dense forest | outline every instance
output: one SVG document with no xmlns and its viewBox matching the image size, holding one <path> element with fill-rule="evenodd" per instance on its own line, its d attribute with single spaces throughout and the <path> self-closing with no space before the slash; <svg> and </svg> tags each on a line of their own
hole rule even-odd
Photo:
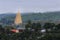
<svg viewBox="0 0 60 40">
<path fill-rule="evenodd" d="M 15 29 L 12 27 L 7 26 L 9 27 L 2 27 L 2 25 L 0 25 L 0 40 L 60 40 L 60 24 L 57 24 L 57 25 L 53 23 L 49 22 L 47 22 L 43 25 L 42 26 L 40 22 L 36 22 L 35 24 L 35 22 L 33 23 L 29 20 L 25 26 L 25 30 L 23 32 L 15 33 L 11 32 L 10 29 Z M 41 30 L 45 29 L 44 30 L 44 31 Z"/>
</svg>

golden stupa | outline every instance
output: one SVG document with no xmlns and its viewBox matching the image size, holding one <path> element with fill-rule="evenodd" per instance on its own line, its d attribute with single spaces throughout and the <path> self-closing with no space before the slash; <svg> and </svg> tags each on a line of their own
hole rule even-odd
<svg viewBox="0 0 60 40">
<path fill-rule="evenodd" d="M 15 23 L 14 21 L 15 25 L 23 24 L 22 23 L 22 18 L 20 12 L 18 10 L 18 13 L 16 14 Z"/>
</svg>

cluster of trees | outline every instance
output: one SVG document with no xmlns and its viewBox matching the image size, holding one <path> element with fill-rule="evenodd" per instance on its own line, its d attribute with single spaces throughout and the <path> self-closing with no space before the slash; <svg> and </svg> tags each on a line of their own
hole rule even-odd
<svg viewBox="0 0 60 40">
<path fill-rule="evenodd" d="M 33 23 L 35 22 L 32 23 L 31 21 L 27 21 L 29 22 L 25 25 L 25 29 L 22 33 L 18 32 L 20 33 L 12 33 L 8 30 L 10 30 L 10 28 L 3 28 L 1 24 L 0 27 L 0 40 L 55 40 L 59 39 L 60 40 L 60 24 L 57 24 L 57 25 L 53 23 L 48 22 L 43 25 L 42 26 L 40 22 Z M 12 26 L 11 29 L 13 29 Z M 44 32 L 41 31 L 44 30 Z"/>
<path fill-rule="evenodd" d="M 28 23 L 25 26 L 27 32 L 30 32 L 30 34 L 28 33 L 29 34 L 29 39 L 32 39 L 32 40 L 56 40 L 59 39 L 60 40 L 59 38 L 60 38 L 60 24 L 54 24 L 54 23 L 46 22 L 44 25 L 41 25 L 41 23 L 40 22 L 32 23 L 31 21 L 28 21 Z M 45 32 L 41 32 L 43 29 Z M 32 36 L 31 36 L 32 35 Z M 31 37 L 32 37 L 32 38 Z"/>
</svg>

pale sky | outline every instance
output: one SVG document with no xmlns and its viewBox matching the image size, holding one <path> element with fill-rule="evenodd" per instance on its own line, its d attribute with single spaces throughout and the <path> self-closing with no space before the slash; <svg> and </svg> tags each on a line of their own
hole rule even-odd
<svg viewBox="0 0 60 40">
<path fill-rule="evenodd" d="M 0 13 L 13 12 L 14 12 L 14 13 L 18 11 L 19 8 L 21 10 L 19 11 L 23 13 L 26 12 L 42 12 L 55 11 L 60 11 L 60 0 L 0 0 Z"/>
</svg>

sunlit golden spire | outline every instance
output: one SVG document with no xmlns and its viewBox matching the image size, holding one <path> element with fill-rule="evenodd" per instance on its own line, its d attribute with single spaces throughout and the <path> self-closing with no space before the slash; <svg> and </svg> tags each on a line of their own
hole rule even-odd
<svg viewBox="0 0 60 40">
<path fill-rule="evenodd" d="M 14 21 L 15 25 L 23 24 L 22 23 L 22 19 L 19 9 L 18 12 L 16 15 L 15 22 Z"/>
</svg>

